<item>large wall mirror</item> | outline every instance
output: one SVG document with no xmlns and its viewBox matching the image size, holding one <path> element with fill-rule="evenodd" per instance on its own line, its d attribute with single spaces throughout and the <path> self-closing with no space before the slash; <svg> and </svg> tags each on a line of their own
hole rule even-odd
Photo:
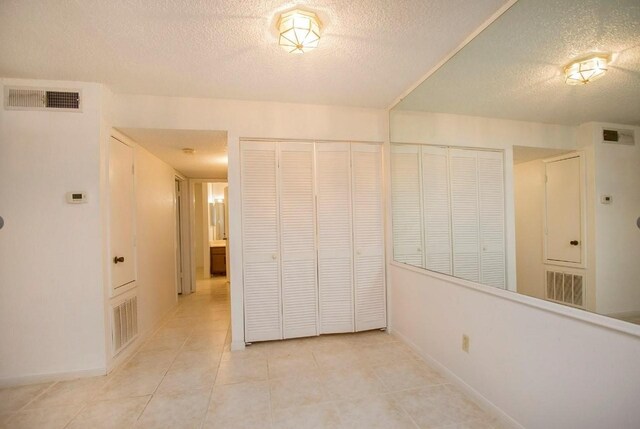
<svg viewBox="0 0 640 429">
<path fill-rule="evenodd" d="M 393 257 L 396 264 L 405 264 L 640 324 L 640 3 L 636 0 L 519 0 L 406 96 L 390 112 Z"/>
</svg>

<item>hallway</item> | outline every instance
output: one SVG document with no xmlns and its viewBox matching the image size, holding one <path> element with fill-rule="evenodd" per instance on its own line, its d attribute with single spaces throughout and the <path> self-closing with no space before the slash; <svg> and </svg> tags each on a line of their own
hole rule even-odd
<svg viewBox="0 0 640 429">
<path fill-rule="evenodd" d="M 230 352 L 229 311 L 229 288 L 224 278 L 198 281 L 197 293 L 180 298 L 178 307 L 162 326 L 126 364 L 108 376 L 10 388 L 0 389 L 0 427 L 15 428 L 282 428 L 494 428 L 498 425 L 459 390 L 430 368 L 404 345 L 385 333 L 378 331 L 255 344 L 240 352 Z"/>
</svg>

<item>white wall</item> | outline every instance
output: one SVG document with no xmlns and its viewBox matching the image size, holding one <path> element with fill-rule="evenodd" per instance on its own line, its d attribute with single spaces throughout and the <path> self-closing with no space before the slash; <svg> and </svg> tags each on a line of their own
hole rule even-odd
<svg viewBox="0 0 640 429">
<path fill-rule="evenodd" d="M 102 257 L 100 174 L 102 89 L 100 85 L 88 83 L 1 79 L 0 93 L 4 94 L 4 85 L 82 89 L 83 108 L 81 113 L 30 111 L 10 111 L 0 108 L 0 216 L 4 217 L 5 225 L 0 234 L 0 384 L 34 381 L 72 373 L 101 373 L 106 367 L 104 332 Z M 71 205 L 66 203 L 65 194 L 71 191 L 82 191 L 88 193 L 88 204 Z"/>
<path fill-rule="evenodd" d="M 297 139 L 384 142 L 388 135 L 388 116 L 385 110 L 297 104 L 187 98 L 127 95 L 113 95 L 114 113 L 113 124 L 117 127 L 132 127 L 174 129 L 223 130 L 228 131 L 229 168 L 228 173 L 229 192 L 230 262 L 231 275 L 232 348 L 244 348 L 243 296 L 242 283 L 242 243 L 240 221 L 240 207 L 239 142 L 241 138 Z"/>
<path fill-rule="evenodd" d="M 208 193 L 209 191 L 208 200 L 209 202 L 213 202 L 220 199 L 224 200 L 224 190 L 227 186 L 227 182 L 214 182 L 212 183 L 208 183 Z"/>
<path fill-rule="evenodd" d="M 640 408 L 636 405 L 640 392 L 639 338 L 514 301 L 509 295 L 551 306 L 555 305 L 506 291 L 495 290 L 506 298 L 483 292 L 489 286 L 464 287 L 447 280 L 393 265 L 390 269 L 391 285 L 390 293 L 392 332 L 411 342 L 420 353 L 445 368 L 524 427 L 529 429 L 568 428 L 595 429 L 606 428 L 629 429 L 640 427 Z M 463 333 L 470 336 L 470 354 L 461 351 L 461 338 Z M 570 313 L 588 313 L 569 308 Z M 603 316 L 590 315 L 595 319 Z"/>
<path fill-rule="evenodd" d="M 596 248 L 596 277 L 597 309 L 598 313 L 619 315 L 630 314 L 640 316 L 640 230 L 635 223 L 640 215 L 640 127 L 611 124 L 590 124 L 594 133 L 596 188 L 595 192 Z M 636 144 L 632 146 L 602 143 L 601 130 L 603 126 L 615 128 L 635 129 Z M 604 194 L 614 197 L 611 205 L 600 204 L 600 197 Z"/>
<path fill-rule="evenodd" d="M 541 159 L 514 165 L 514 193 L 516 237 L 517 292 L 539 298 L 544 299 L 545 293 L 545 282 L 543 262 L 544 207 L 545 191 L 545 167 Z"/>
<path fill-rule="evenodd" d="M 174 205 L 175 173 L 173 168 L 156 157 L 140 146 L 136 146 L 135 155 L 137 254 L 137 279 L 140 331 L 143 335 L 153 330 L 165 315 L 177 305 L 175 243 L 175 209 Z"/>
<path fill-rule="evenodd" d="M 640 352 L 640 327 L 557 304 L 392 263 L 389 268 L 389 311 L 391 332 L 405 339 L 421 354 L 475 393 L 486 404 L 498 407 L 504 418 L 528 428 L 632 428 L 640 425 L 640 411 L 635 400 L 640 394 L 640 365 L 636 362 Z M 505 149 L 505 164 L 507 229 L 510 281 L 515 279 L 515 239 L 513 184 L 513 145 L 574 149 L 579 145 L 577 128 L 443 114 L 427 114 L 403 112 L 391 117 L 391 141 L 497 148 Z M 462 333 L 470 335 L 470 354 L 461 351 Z M 387 253 L 391 255 L 391 240 L 387 240 Z"/>
</svg>

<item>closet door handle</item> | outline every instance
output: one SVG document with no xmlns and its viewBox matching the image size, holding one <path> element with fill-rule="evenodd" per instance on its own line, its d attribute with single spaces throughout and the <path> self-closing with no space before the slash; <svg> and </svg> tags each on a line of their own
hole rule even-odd
<svg viewBox="0 0 640 429">
<path fill-rule="evenodd" d="M 579 245 L 579 241 L 577 240 L 572 240 L 571 242 L 570 240 L 570 245 L 574 246 L 578 246 Z"/>
<path fill-rule="evenodd" d="M 272 254 L 272 260 L 277 260 L 277 255 L 276 254 Z"/>
<path fill-rule="evenodd" d="M 125 259 L 124 257 L 120 257 L 116 256 L 113 261 L 114 261 L 114 264 L 118 264 L 119 262 L 122 263 L 126 260 Z"/>
</svg>

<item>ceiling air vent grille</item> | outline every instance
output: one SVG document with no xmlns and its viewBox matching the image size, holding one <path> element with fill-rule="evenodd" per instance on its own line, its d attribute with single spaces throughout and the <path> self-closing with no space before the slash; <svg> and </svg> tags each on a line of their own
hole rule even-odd
<svg viewBox="0 0 640 429">
<path fill-rule="evenodd" d="M 46 108 L 69 109 L 79 109 L 79 104 L 80 100 L 78 92 L 46 91 Z"/>
<path fill-rule="evenodd" d="M 8 87 L 5 91 L 5 108 L 11 110 L 47 110 L 70 111 L 80 111 L 80 91 L 66 91 L 28 88 Z"/>
</svg>

